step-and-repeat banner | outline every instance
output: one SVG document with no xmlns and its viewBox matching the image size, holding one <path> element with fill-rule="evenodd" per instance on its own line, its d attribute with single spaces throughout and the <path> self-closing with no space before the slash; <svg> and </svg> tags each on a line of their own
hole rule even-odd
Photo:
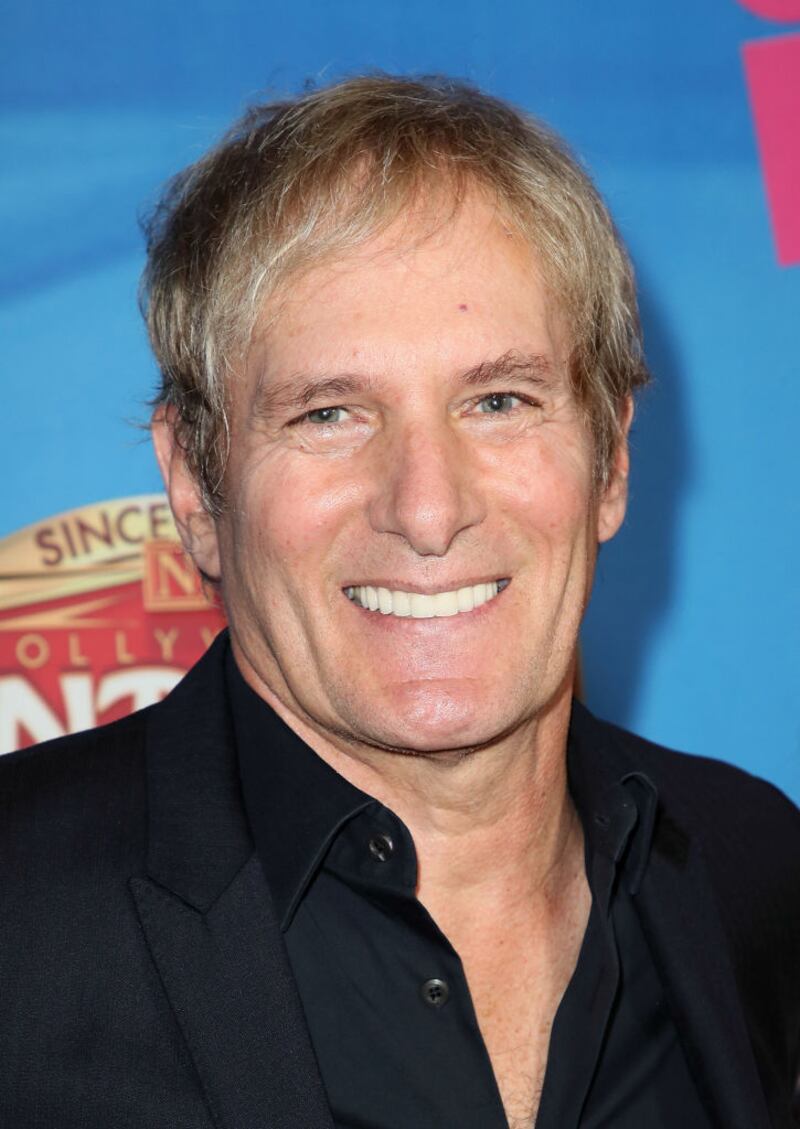
<svg viewBox="0 0 800 1129">
<path fill-rule="evenodd" d="M 599 5 L 577 0 L 413 0 L 192 3 L 56 3 L 12 0 L 3 31 L 0 199 L 4 249 L 0 262 L 0 357 L 4 406 L 0 452 L 0 753 L 117 717 L 161 698 L 221 629 L 222 616 L 181 553 L 143 429 L 156 377 L 135 304 L 143 256 L 137 222 L 169 175 L 197 156 L 249 102 L 369 69 L 463 76 L 551 121 L 593 170 L 635 258 L 653 387 L 644 395 L 633 431 L 632 505 L 624 530 L 603 552 L 582 643 L 585 695 L 596 712 L 666 744 L 732 761 L 773 780 L 800 801 L 797 693 L 798 583 L 797 423 L 800 407 L 800 0 L 609 0 Z"/>
</svg>

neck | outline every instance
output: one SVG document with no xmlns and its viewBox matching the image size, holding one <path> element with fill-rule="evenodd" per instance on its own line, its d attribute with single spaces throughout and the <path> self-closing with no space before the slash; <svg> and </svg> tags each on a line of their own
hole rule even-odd
<svg viewBox="0 0 800 1129">
<path fill-rule="evenodd" d="M 239 666 L 248 683 L 313 750 L 345 779 L 392 810 L 408 827 L 415 845 L 418 862 L 418 896 L 441 926 L 467 921 L 474 912 L 510 914 L 518 904 L 532 913 L 551 904 L 566 875 L 582 857 L 582 831 L 567 787 L 566 748 L 573 676 L 571 670 L 553 700 L 534 717 L 526 720 L 512 732 L 479 749 L 426 754 L 405 753 L 335 741 L 288 708 L 258 677 L 245 660 Z"/>
</svg>

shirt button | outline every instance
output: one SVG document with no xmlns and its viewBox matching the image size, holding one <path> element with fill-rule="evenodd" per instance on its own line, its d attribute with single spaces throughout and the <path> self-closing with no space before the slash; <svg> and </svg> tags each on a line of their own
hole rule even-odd
<svg viewBox="0 0 800 1129">
<path fill-rule="evenodd" d="M 379 834 L 370 839 L 369 844 L 369 850 L 371 855 L 377 860 L 383 862 L 387 861 L 393 852 L 393 840 L 387 835 L 383 834 Z"/>
<path fill-rule="evenodd" d="M 450 991 L 447 982 L 438 978 L 433 978 L 424 982 L 420 990 L 421 997 L 429 1006 L 437 1008 L 444 1006 L 449 998 Z"/>
</svg>

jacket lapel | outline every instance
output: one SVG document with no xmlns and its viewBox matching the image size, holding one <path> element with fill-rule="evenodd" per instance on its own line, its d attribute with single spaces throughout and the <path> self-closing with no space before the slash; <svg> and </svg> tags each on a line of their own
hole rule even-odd
<svg viewBox="0 0 800 1129">
<path fill-rule="evenodd" d="M 770 1129 L 770 1121 L 731 960 L 729 941 L 723 929 L 696 828 L 675 787 L 671 787 L 649 745 L 594 719 L 581 705 L 574 705 L 570 746 L 570 774 L 587 810 L 615 784 L 631 774 L 646 772 L 660 798 L 653 846 L 633 900 L 662 979 L 697 1088 L 723 1129 Z"/>
<path fill-rule="evenodd" d="M 146 940 L 197 1071 L 217 1129 L 333 1129 L 301 1006 L 259 859 L 254 852 L 239 789 L 238 770 L 224 691 L 225 640 L 218 640 L 201 662 L 150 716 L 147 743 L 149 823 L 147 878 L 132 878 L 130 885 Z"/>
</svg>

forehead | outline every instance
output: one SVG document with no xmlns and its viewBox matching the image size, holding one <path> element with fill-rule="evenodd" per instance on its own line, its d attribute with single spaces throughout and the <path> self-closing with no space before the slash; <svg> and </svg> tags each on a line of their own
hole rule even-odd
<svg viewBox="0 0 800 1129">
<path fill-rule="evenodd" d="M 384 231 L 356 247 L 331 256 L 287 280 L 263 303 L 254 334 L 250 357 L 265 377 L 264 365 L 283 379 L 296 367 L 307 373 L 317 367 L 346 367 L 354 363 L 388 369 L 418 365 L 464 368 L 507 353 L 549 355 L 556 366 L 563 355 L 561 318 L 556 304 L 551 300 L 535 248 L 504 218 L 496 204 L 473 192 L 454 211 L 406 211 Z"/>
</svg>

